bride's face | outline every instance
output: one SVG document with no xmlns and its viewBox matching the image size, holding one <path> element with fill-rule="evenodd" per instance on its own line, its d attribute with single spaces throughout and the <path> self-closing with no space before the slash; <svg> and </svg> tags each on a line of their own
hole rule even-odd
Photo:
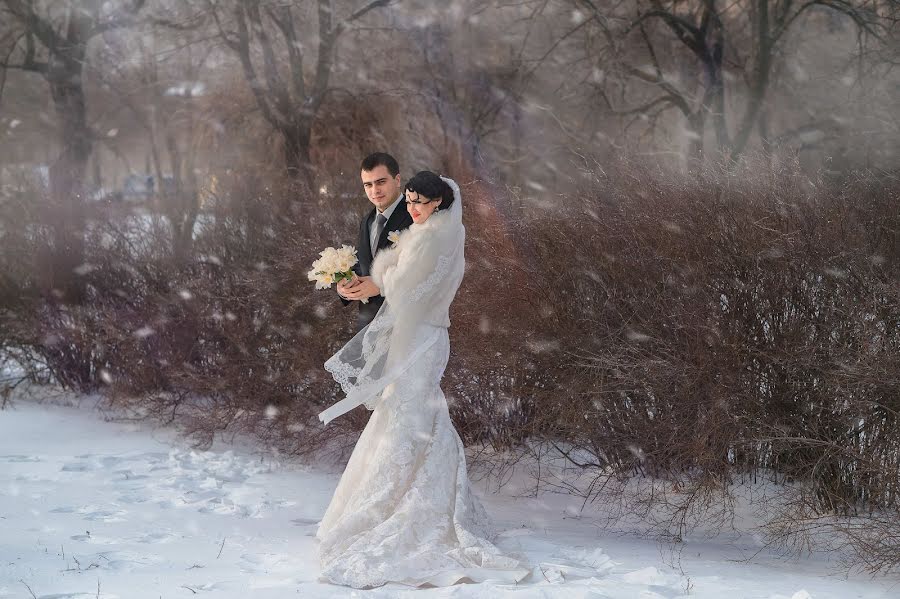
<svg viewBox="0 0 900 599">
<path fill-rule="evenodd" d="M 441 199 L 430 199 L 415 192 L 407 190 L 405 193 L 407 209 L 415 224 L 419 224 L 423 223 L 437 210 L 441 203 Z"/>
</svg>

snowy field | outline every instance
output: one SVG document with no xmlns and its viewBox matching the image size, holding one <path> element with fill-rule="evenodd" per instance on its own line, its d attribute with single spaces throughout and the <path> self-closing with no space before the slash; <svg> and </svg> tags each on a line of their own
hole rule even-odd
<svg viewBox="0 0 900 599">
<path fill-rule="evenodd" d="M 613 534 L 595 525 L 581 500 L 557 493 L 525 498 L 514 492 L 528 483 L 514 480 L 494 494 L 484 482 L 474 484 L 494 520 L 503 531 L 499 546 L 526 556 L 535 567 L 530 577 L 518 585 L 464 584 L 446 588 L 415 589 L 393 585 L 363 592 L 319 582 L 315 526 L 323 514 L 340 475 L 340 468 L 284 461 L 246 445 L 216 446 L 210 451 L 194 451 L 168 429 L 105 420 L 90 398 L 82 398 L 77 406 L 18 401 L 0 412 L 0 597 L 55 599 L 161 599 L 199 597 L 234 599 L 393 597 L 649 599 L 700 598 L 835 599 L 900 597 L 900 580 L 851 576 L 823 556 L 787 559 L 748 544 L 685 541 L 679 559 L 651 540 Z"/>
</svg>

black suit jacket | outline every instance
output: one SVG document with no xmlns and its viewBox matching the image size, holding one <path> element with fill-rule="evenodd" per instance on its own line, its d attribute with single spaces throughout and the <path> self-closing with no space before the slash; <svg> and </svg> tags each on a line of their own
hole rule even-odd
<svg viewBox="0 0 900 599">
<path fill-rule="evenodd" d="M 352 269 L 360 276 L 369 276 L 374 257 L 371 252 L 370 239 L 370 227 L 375 220 L 376 210 L 374 206 L 360 222 L 357 249 L 358 264 Z M 405 207 L 405 197 L 402 196 L 399 203 L 386 223 L 377 243 L 378 250 L 389 246 L 388 234 L 393 231 L 400 231 L 409 227 L 414 222 Z M 384 300 L 383 296 L 379 295 L 370 298 L 367 304 L 359 303 L 359 314 L 357 320 L 357 330 L 364 328 L 376 315 Z M 342 303 L 346 306 L 353 302 L 341 298 Z"/>
</svg>

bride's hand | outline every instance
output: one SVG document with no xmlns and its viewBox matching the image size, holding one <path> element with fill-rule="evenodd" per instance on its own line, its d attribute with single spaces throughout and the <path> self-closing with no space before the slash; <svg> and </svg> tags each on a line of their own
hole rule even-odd
<svg viewBox="0 0 900 599">
<path fill-rule="evenodd" d="M 374 283 L 369 275 L 361 277 L 355 277 L 352 285 L 345 288 L 341 293 L 346 299 L 353 300 L 358 300 L 365 299 L 380 295 L 381 291 Z"/>
</svg>

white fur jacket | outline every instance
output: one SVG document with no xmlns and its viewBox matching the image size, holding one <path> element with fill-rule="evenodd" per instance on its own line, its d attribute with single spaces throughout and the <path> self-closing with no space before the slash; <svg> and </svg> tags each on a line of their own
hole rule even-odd
<svg viewBox="0 0 900 599">
<path fill-rule="evenodd" d="M 392 247 L 380 250 L 374 258 L 370 272 L 373 280 L 398 320 L 403 320 L 410 324 L 424 324 L 441 327 L 450 327 L 449 307 L 461 282 L 465 268 L 464 251 L 465 229 L 458 214 L 451 210 L 437 210 L 423 224 L 414 223 L 407 229 L 399 233 L 399 237 Z"/>
</svg>

